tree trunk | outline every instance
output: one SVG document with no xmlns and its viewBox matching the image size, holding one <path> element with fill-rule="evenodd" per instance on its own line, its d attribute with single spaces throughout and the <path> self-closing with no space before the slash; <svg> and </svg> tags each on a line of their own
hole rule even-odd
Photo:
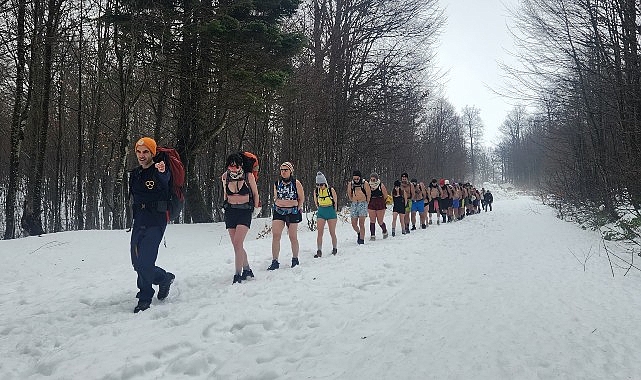
<svg viewBox="0 0 641 380">
<path fill-rule="evenodd" d="M 26 0 L 18 0 L 16 42 L 16 58 L 17 58 L 15 91 L 14 95 L 15 99 L 12 113 L 11 136 L 11 145 L 9 175 L 9 181 L 5 206 L 5 223 L 6 227 L 4 235 L 4 239 L 12 239 L 16 237 L 15 232 L 15 215 L 17 186 L 20 174 L 19 165 L 19 159 L 22 141 L 24 137 L 23 99 L 26 61 L 25 34 L 25 20 Z"/>
<path fill-rule="evenodd" d="M 37 150 L 29 187 L 25 201 L 25 208 L 21 224 L 27 234 L 32 235 L 39 235 L 44 233 L 42 222 L 42 195 L 43 179 L 45 156 L 48 139 L 50 98 L 52 85 L 53 49 L 55 42 L 55 37 L 59 19 L 59 12 L 60 4 L 54 0 L 49 0 L 45 37 L 43 44 L 42 68 L 41 81 L 39 90 L 41 93 L 38 98 L 40 110 L 36 114 L 35 122 L 38 128 L 37 145 Z"/>
<path fill-rule="evenodd" d="M 83 167 L 84 130 L 82 117 L 83 113 L 82 101 L 83 101 L 82 73 L 83 43 L 83 16 L 82 1 L 80 1 L 80 12 L 78 54 L 78 75 L 77 82 L 78 100 L 77 123 L 77 133 L 76 172 L 76 192 L 75 196 L 76 200 L 74 214 L 75 212 L 76 229 L 80 230 L 84 229 L 83 194 L 83 184 L 84 180 Z"/>
</svg>

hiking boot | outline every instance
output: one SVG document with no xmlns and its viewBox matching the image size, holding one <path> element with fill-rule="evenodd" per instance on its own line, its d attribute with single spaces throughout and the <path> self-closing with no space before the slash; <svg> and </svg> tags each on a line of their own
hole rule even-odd
<svg viewBox="0 0 641 380">
<path fill-rule="evenodd" d="M 317 258 L 323 257 L 322 256 L 322 252 L 321 250 L 317 250 L 317 253 L 312 257 Z"/>
<path fill-rule="evenodd" d="M 370 237 L 370 241 L 375 241 L 376 239 L 375 235 L 373 235 Z"/>
<path fill-rule="evenodd" d="M 383 233 L 383 239 L 387 239 L 389 235 L 387 231 Z"/>
<path fill-rule="evenodd" d="M 235 274 L 233 278 L 233 283 L 231 284 L 240 283 L 238 284 L 242 283 L 242 275 L 240 274 Z"/>
<path fill-rule="evenodd" d="M 299 261 L 297 257 L 293 257 L 292 259 L 291 268 L 293 268 L 298 265 L 299 265 Z"/>
<path fill-rule="evenodd" d="M 413 224 L 411 230 L 416 230 L 416 226 L 414 225 Z"/>
<path fill-rule="evenodd" d="M 139 301 L 133 312 L 136 313 L 149 309 L 151 304 L 151 301 L 143 301 L 139 300 Z"/>
<path fill-rule="evenodd" d="M 392 230 L 391 235 L 393 237 L 395 237 L 396 236 L 395 231 L 396 230 Z"/>
<path fill-rule="evenodd" d="M 170 289 L 171 284 L 172 284 L 175 279 L 175 275 L 173 273 L 167 272 L 166 273 L 165 281 L 161 284 L 159 286 L 159 290 L 157 296 L 158 300 L 164 300 L 168 296 Z"/>
<path fill-rule="evenodd" d="M 332 255 L 336 255 L 337 253 L 337 248 L 333 248 L 331 253 Z"/>
<path fill-rule="evenodd" d="M 279 268 L 279 264 L 278 260 L 274 259 L 271 264 L 267 269 L 268 270 L 275 270 Z"/>
<path fill-rule="evenodd" d="M 254 278 L 254 275 L 251 269 L 246 269 L 248 270 L 243 269 L 241 276 L 241 280 L 245 281 L 248 277 Z"/>
<path fill-rule="evenodd" d="M 364 239 L 358 239 L 357 242 L 357 244 L 362 245 L 360 244 L 364 244 Z"/>
<path fill-rule="evenodd" d="M 427 227 L 427 225 L 426 224 L 422 224 L 421 227 L 421 229 L 426 229 Z"/>
</svg>

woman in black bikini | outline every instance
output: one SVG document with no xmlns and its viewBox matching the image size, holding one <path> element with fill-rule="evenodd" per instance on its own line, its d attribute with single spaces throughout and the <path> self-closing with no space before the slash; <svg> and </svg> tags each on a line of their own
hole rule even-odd
<svg viewBox="0 0 641 380">
<path fill-rule="evenodd" d="M 243 171 L 243 157 L 239 154 L 232 154 L 226 159 L 227 169 L 222 176 L 225 214 L 225 223 L 234 249 L 235 259 L 235 274 L 233 279 L 233 283 L 240 283 L 250 277 L 254 277 L 253 273 L 248 263 L 247 254 L 244 248 L 244 240 L 250 227 L 253 209 L 258 207 L 259 203 L 259 196 L 255 179 L 252 173 L 247 173 Z"/>
</svg>

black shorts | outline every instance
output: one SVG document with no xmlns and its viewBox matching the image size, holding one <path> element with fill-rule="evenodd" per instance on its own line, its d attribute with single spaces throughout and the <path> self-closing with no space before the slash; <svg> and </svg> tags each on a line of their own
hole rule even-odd
<svg viewBox="0 0 641 380">
<path fill-rule="evenodd" d="M 441 213 L 446 213 L 448 208 L 452 206 L 452 204 L 451 199 L 441 199 L 443 198 L 439 199 L 439 208 Z"/>
<path fill-rule="evenodd" d="M 294 214 L 292 213 L 284 214 L 284 215 L 274 211 L 273 214 L 273 220 L 279 220 L 283 221 L 288 225 L 292 223 L 300 223 L 302 220 L 302 213 L 299 212 Z"/>
<path fill-rule="evenodd" d="M 244 225 L 250 228 L 252 217 L 252 209 L 241 209 L 226 207 L 225 210 L 225 221 L 226 229 L 235 229 L 239 225 Z"/>
<path fill-rule="evenodd" d="M 405 207 L 403 204 L 399 204 L 401 205 L 395 203 L 393 207 L 393 212 L 395 212 L 399 214 L 405 214 Z"/>
<path fill-rule="evenodd" d="M 429 202 L 428 211 L 430 213 L 437 213 L 437 205 L 438 199 L 434 198 Z"/>
</svg>

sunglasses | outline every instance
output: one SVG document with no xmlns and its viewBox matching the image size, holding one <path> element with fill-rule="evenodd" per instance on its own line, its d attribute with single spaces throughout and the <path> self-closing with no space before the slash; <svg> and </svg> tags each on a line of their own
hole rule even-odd
<svg viewBox="0 0 641 380">
<path fill-rule="evenodd" d="M 325 186 L 325 184 L 316 184 L 316 187 L 320 187 Z"/>
<path fill-rule="evenodd" d="M 281 172 L 285 172 L 291 170 L 288 168 L 280 168 L 280 169 Z"/>
</svg>

